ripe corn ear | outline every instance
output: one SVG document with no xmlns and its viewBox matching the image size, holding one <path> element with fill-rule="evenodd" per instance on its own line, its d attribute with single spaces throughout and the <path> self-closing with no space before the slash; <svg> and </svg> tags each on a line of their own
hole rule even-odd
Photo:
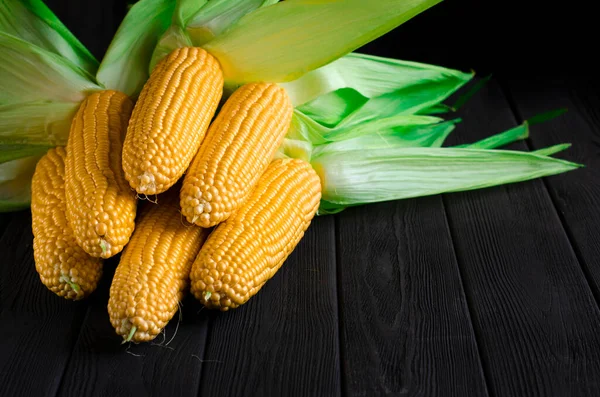
<svg viewBox="0 0 600 397">
<path fill-rule="evenodd" d="M 307 162 L 296 159 L 277 159 L 270 164 L 247 201 L 238 211 L 226 221 L 215 228 L 200 251 L 192 267 L 191 274 L 191 291 L 205 306 L 225 311 L 243 304 L 260 290 L 266 281 L 270 279 L 281 266 L 302 238 L 318 208 L 321 195 L 321 187 L 319 177 Z"/>
<path fill-rule="evenodd" d="M 283 88 L 275 84 L 258 83 L 244 85 L 234 92 L 226 102 L 209 129 L 205 139 L 185 176 L 181 193 L 181 208 L 188 221 L 203 227 L 211 227 L 226 220 L 242 205 L 271 161 L 289 129 L 293 112 L 291 101 Z"/>
<path fill-rule="evenodd" d="M 137 199 L 125 179 L 121 162 L 122 144 L 133 105 L 130 99 L 123 93 L 107 90 L 88 96 L 81 105 L 72 123 L 67 146 L 66 171 L 66 183 L 67 213 L 79 245 L 89 254 L 96 257 L 108 258 L 119 253 L 128 242 L 134 228 Z"/>
<path fill-rule="evenodd" d="M 197 151 L 223 94 L 223 75 L 218 61 L 202 48 L 184 47 L 175 50 L 157 64 L 143 88 L 132 114 L 123 149 L 123 166 L 129 185 L 140 194 L 151 195 L 162 193 L 171 187 L 183 175 Z"/>
<path fill-rule="evenodd" d="M 77 243 L 66 216 L 65 178 L 65 168 L 64 164 L 66 153 L 64 147 L 58 147 L 50 150 L 38 161 L 32 180 L 32 196 L 31 203 L 33 239 L 33 250 L 36 269 L 43 284 L 50 290 L 56 294 L 67 299 L 78 300 L 85 297 L 95 290 L 102 273 L 102 264 L 100 259 L 89 256 Z"/>
<path fill-rule="evenodd" d="M 158 204 L 147 203 L 141 214 L 130 242 L 124 250 L 112 281 L 108 306 L 110 320 L 117 333 L 127 340 L 137 342 L 153 340 L 178 310 L 178 303 L 183 297 L 188 284 L 191 265 L 210 230 L 185 223 L 179 212 L 178 189 L 175 188 L 158 197 Z"/>
</svg>

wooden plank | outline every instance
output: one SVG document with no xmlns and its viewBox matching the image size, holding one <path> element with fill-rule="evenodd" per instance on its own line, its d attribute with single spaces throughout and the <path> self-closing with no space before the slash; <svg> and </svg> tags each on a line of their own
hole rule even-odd
<svg viewBox="0 0 600 397">
<path fill-rule="evenodd" d="M 192 297 L 183 301 L 183 313 L 181 323 L 177 315 L 165 329 L 164 338 L 160 336 L 153 342 L 138 344 L 121 344 L 122 338 L 116 334 L 110 323 L 107 308 L 110 284 L 118 259 L 117 256 L 104 266 L 107 272 L 92 301 L 81 330 L 80 335 L 65 373 L 58 395 L 63 396 L 151 396 L 197 396 L 208 323 L 206 314 L 197 314 L 199 307 Z"/>
<path fill-rule="evenodd" d="M 335 396 L 341 394 L 340 382 L 337 297 L 336 293 L 335 242 L 332 216 L 314 219 L 303 239 L 284 265 L 256 296 L 243 306 L 231 311 L 214 315 L 204 362 L 205 366 L 201 383 L 200 396 Z"/>
<path fill-rule="evenodd" d="M 406 200 L 371 205 L 349 209 L 338 215 L 339 279 L 343 325 L 341 330 L 344 376 L 349 396 L 403 395 L 408 396 L 488 396 L 472 327 L 441 199 L 437 196 L 413 200 Z"/>
<path fill-rule="evenodd" d="M 548 146 L 561 142 L 571 142 L 574 146 L 557 156 L 573 161 L 584 164 L 585 168 L 547 180 L 547 187 L 580 261 L 591 283 L 597 301 L 600 301 L 600 221 L 600 80 L 595 80 L 565 76 L 561 78 L 541 80 L 537 79 L 508 79 L 505 85 L 509 91 L 509 97 L 516 107 L 519 118 L 528 118 L 551 109 L 568 108 L 568 112 L 554 120 L 532 127 L 532 134 L 529 142 L 534 149 Z"/>
<path fill-rule="evenodd" d="M 0 341 L 0 395 L 11 396 L 22 395 L 51 396 L 55 394 L 77 336 L 79 327 L 86 309 L 87 302 L 71 302 L 57 296 L 48 290 L 41 282 L 34 266 L 32 247 L 31 217 L 28 211 L 13 214 L 13 218 L 0 242 L 0 251 L 2 255 L 2 265 L 0 269 L 0 306 L 2 310 L 0 314 Z"/>
<path fill-rule="evenodd" d="M 458 259 L 484 364 L 489 369 L 487 378 L 491 396 L 597 396 L 600 392 L 598 377 L 600 370 L 600 313 L 581 269 L 542 181 L 538 180 L 477 191 L 445 195 L 444 199 Z M 517 124 L 497 84 L 492 80 L 461 112 L 464 121 L 454 134 L 454 142 L 473 141 Z M 526 149 L 524 142 L 512 146 L 517 149 Z"/>
</svg>

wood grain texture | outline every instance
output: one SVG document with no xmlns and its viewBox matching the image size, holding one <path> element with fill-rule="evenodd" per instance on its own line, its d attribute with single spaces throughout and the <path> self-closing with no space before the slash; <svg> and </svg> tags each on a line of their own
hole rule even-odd
<svg viewBox="0 0 600 397">
<path fill-rule="evenodd" d="M 107 309 L 108 295 L 114 269 L 118 261 L 119 255 L 105 265 L 106 273 L 104 279 L 91 303 L 83 324 L 69 364 L 65 372 L 58 396 L 101 396 L 105 397 L 122 396 L 197 396 L 208 323 L 207 316 L 203 314 L 198 315 L 199 305 L 190 297 L 182 302 L 183 312 L 180 323 L 178 313 L 165 329 L 164 338 L 160 336 L 153 342 L 140 344 L 121 344 L 122 338 L 116 334 L 110 323 Z"/>
<path fill-rule="evenodd" d="M 594 396 L 600 393 L 598 378 L 600 371 L 600 313 L 578 262 L 542 181 L 538 180 L 477 191 L 445 195 L 444 199 L 460 267 L 469 301 L 483 362 L 491 370 L 488 378 L 491 396 Z M 469 142 L 513 126 L 515 120 L 497 84 L 493 81 L 466 105 L 462 114 L 464 122 L 456 131 L 453 140 L 459 142 Z M 512 148 L 525 149 L 525 143 L 517 143 Z"/>
<path fill-rule="evenodd" d="M 547 187 L 581 263 L 591 282 L 597 301 L 600 300 L 600 224 L 600 80 L 573 78 L 566 79 L 562 78 L 541 80 L 537 78 L 513 79 L 506 81 L 505 86 L 508 90 L 508 96 L 516 107 L 519 119 L 528 118 L 551 109 L 567 108 L 568 112 L 556 119 L 533 127 L 529 143 L 534 150 L 561 142 L 572 142 L 573 146 L 557 156 L 562 158 L 584 164 L 586 167 L 575 172 L 557 176 L 547 180 Z"/>
<path fill-rule="evenodd" d="M 303 239 L 283 266 L 248 303 L 231 311 L 214 315 L 209 336 L 200 391 L 200 396 L 338 396 L 341 392 L 339 362 L 338 316 L 336 289 L 335 246 L 333 218 L 321 217 L 314 220 Z"/>
<path fill-rule="evenodd" d="M 346 210 L 338 215 L 339 277 L 343 326 L 341 331 L 343 351 L 344 371 L 348 396 L 488 396 L 481 365 L 441 200 L 437 197 L 376 204 Z"/>
<path fill-rule="evenodd" d="M 1 262 L 0 273 L 0 381 L 0 395 L 5 396 L 54 396 L 59 385 L 62 374 L 67 363 L 86 309 L 86 302 L 72 302 L 56 296 L 43 285 L 35 269 L 32 248 L 31 216 L 26 210 L 14 214 L 0 243 Z"/>
</svg>

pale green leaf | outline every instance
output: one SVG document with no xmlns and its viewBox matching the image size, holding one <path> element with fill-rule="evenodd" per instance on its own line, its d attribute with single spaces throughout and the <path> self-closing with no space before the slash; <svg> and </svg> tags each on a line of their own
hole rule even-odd
<svg viewBox="0 0 600 397">
<path fill-rule="evenodd" d="M 64 57 L 80 68 L 94 76 L 98 67 L 98 62 L 82 43 L 76 38 L 56 16 L 41 0 L 1 0 L 0 5 L 0 31 L 14 36 L 56 54 Z"/>
<path fill-rule="evenodd" d="M 10 35 L 0 32 L 0 77 L 0 104 L 34 101 L 49 100 L 53 101 L 79 103 L 90 93 L 101 89 L 94 81 L 93 77 L 67 59 Z"/>
<path fill-rule="evenodd" d="M 287 0 L 270 6 L 261 8 L 243 17 L 233 26 L 214 40 L 206 44 L 205 48 L 219 59 L 228 84 L 233 86 L 255 81 L 285 82 L 294 80 L 309 72 L 333 61 L 384 34 L 440 1 L 441 0 L 379 0 L 375 2 L 367 2 L 363 0 Z"/>
<path fill-rule="evenodd" d="M 47 152 L 52 146 L 48 146 L 25 144 L 0 144 L 0 164 L 26 157 L 37 156 L 41 156 Z"/>
<path fill-rule="evenodd" d="M 344 206 L 432 195 L 436 194 L 485 188 L 492 186 L 522 181 L 561 173 L 578 168 L 581 165 L 528 152 L 458 148 L 388 148 L 382 149 L 332 153 L 312 158 L 311 163 L 321 178 L 322 186 L 322 198 L 327 201 Z"/>
<path fill-rule="evenodd" d="M 4 105 L 0 105 L 0 144 L 28 144 L 45 146 L 66 145 L 68 139 L 72 118 L 79 107 L 79 103 L 63 102 L 26 102 Z"/>
<path fill-rule="evenodd" d="M 237 22 L 243 16 L 257 9 L 274 2 L 261 0 L 211 0 L 192 17 L 189 20 L 184 26 L 192 42 L 196 46 L 202 46 L 218 36 Z"/>
<path fill-rule="evenodd" d="M 33 156 L 11 161 L 0 164 L 0 212 L 8 212 L 21 210 L 29 207 L 31 199 L 31 180 L 33 176 L 37 162 L 41 156 Z"/>
<path fill-rule="evenodd" d="M 133 98 L 137 97 L 149 76 L 149 67 L 155 47 L 162 35 L 170 25 L 175 5 L 173 0 L 139 0 L 129 11 L 122 22 L 111 43 L 97 73 L 97 80 L 107 88 L 123 92 Z"/>
<path fill-rule="evenodd" d="M 459 119 L 427 125 L 410 125 L 368 134 L 363 134 L 357 137 L 316 146 L 312 152 L 312 156 L 317 157 L 329 154 L 364 150 L 366 151 L 371 150 L 391 148 L 430 147 L 440 147 L 449 134 L 454 130 L 456 124 L 461 120 Z"/>
<path fill-rule="evenodd" d="M 471 80 L 473 75 L 456 70 L 444 68 L 439 66 L 356 53 L 350 53 L 324 66 L 312 71 L 293 81 L 280 84 L 286 89 L 294 104 L 298 107 L 326 94 L 332 93 L 344 88 L 351 88 L 366 98 L 372 98 L 415 86 L 423 86 L 432 91 L 432 96 L 444 98 L 450 95 Z M 445 87 L 436 87 L 440 83 Z"/>
<path fill-rule="evenodd" d="M 370 134 L 376 133 L 383 134 L 391 130 L 419 125 L 427 125 L 437 123 L 444 120 L 435 116 L 412 115 L 401 115 L 384 118 L 375 119 L 363 122 L 357 125 L 345 127 L 328 128 L 316 122 L 298 110 L 294 110 L 292 121 L 288 134 L 288 138 L 300 139 L 307 140 L 314 144 L 320 144 L 333 141 L 339 141 Z"/>
<path fill-rule="evenodd" d="M 516 141 L 526 139 L 529 135 L 529 127 L 528 123 L 523 123 L 523 124 L 500 133 L 470 144 L 455 145 L 456 148 L 466 147 L 476 149 L 493 149 L 510 144 Z"/>
<path fill-rule="evenodd" d="M 149 73 L 153 70 L 157 63 L 176 49 L 191 46 L 193 45 L 188 35 L 180 26 L 173 24 L 167 30 L 161 37 L 154 49 L 148 69 Z"/>
<path fill-rule="evenodd" d="M 568 143 L 563 143 L 565 144 L 560 144 L 538 150 L 531 152 L 539 155 L 550 156 L 563 151 L 566 150 L 572 146 L 572 144 Z"/>
</svg>

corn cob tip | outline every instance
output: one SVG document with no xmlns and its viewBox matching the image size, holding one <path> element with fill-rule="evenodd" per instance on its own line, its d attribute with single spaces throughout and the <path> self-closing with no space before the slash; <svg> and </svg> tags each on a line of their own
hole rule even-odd
<svg viewBox="0 0 600 397">
<path fill-rule="evenodd" d="M 73 300 L 81 300 L 84 296 L 83 292 L 78 284 L 72 281 L 71 277 L 66 274 L 61 274 L 59 281 L 66 284 L 64 289 L 70 288 L 72 290 L 67 292 L 68 297 Z"/>
<path fill-rule="evenodd" d="M 131 342 L 134 335 L 137 330 L 137 328 L 136 326 L 132 326 L 129 332 L 129 333 L 126 338 L 124 336 L 124 339 L 121 344 L 124 344 L 128 342 Z"/>
<path fill-rule="evenodd" d="M 151 172 L 145 171 L 142 175 L 136 176 L 139 182 L 135 188 L 136 192 L 140 194 L 150 195 L 159 193 L 156 188 L 156 181 L 155 177 Z"/>
</svg>

